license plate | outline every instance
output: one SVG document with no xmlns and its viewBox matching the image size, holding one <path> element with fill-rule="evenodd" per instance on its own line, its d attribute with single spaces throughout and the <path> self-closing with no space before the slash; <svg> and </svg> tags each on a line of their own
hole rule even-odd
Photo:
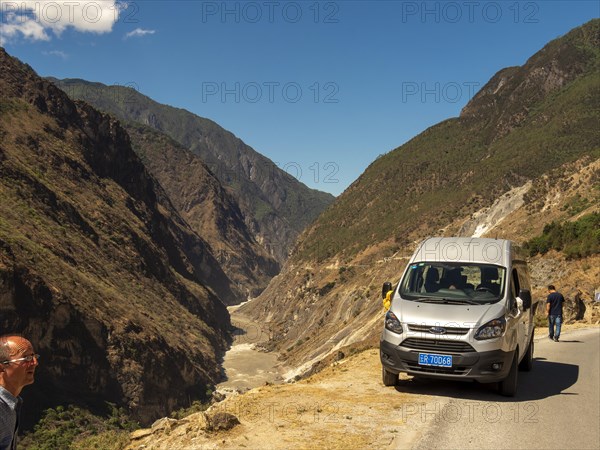
<svg viewBox="0 0 600 450">
<path fill-rule="evenodd" d="M 426 353 L 419 353 L 419 364 L 422 365 L 434 366 L 443 367 L 452 367 L 452 355 L 445 355 Z"/>
</svg>

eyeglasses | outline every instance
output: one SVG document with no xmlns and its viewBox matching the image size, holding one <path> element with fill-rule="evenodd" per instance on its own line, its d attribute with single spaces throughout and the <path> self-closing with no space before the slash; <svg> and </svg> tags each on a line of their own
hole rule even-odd
<svg viewBox="0 0 600 450">
<path fill-rule="evenodd" d="M 32 354 L 34 355 L 29 355 L 21 358 L 10 360 L 6 360 L 1 362 L 1 364 L 7 364 L 11 363 L 24 361 L 29 363 L 33 361 L 35 357 L 36 362 L 40 359 L 40 355 L 38 354 Z"/>
</svg>

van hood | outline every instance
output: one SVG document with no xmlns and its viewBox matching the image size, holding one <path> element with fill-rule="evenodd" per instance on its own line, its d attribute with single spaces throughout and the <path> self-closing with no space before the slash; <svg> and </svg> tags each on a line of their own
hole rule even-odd
<svg viewBox="0 0 600 450">
<path fill-rule="evenodd" d="M 492 320 L 504 315 L 504 303 L 502 300 L 494 304 L 472 305 L 462 305 L 438 303 L 428 303 L 412 301 L 396 298 L 393 303 L 391 310 L 398 318 L 403 323 L 410 323 L 431 326 L 448 326 L 472 328 L 477 327 Z"/>
</svg>

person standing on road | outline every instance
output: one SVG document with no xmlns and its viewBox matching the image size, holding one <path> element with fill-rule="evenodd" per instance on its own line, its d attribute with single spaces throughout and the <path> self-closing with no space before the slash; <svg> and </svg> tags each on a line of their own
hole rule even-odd
<svg viewBox="0 0 600 450">
<path fill-rule="evenodd" d="M 19 424 L 19 414 L 22 402 L 19 396 L 24 386 L 34 383 L 34 373 L 38 363 L 39 355 L 34 353 L 32 344 L 26 339 L 17 335 L 0 336 L 0 450 L 15 450 L 17 446 L 17 436 Z"/>
<path fill-rule="evenodd" d="M 559 341 L 563 314 L 563 310 L 564 296 L 559 292 L 557 292 L 554 285 L 549 285 L 548 290 L 549 294 L 546 303 L 546 313 L 548 317 L 549 329 L 549 338 L 557 342 Z"/>
</svg>

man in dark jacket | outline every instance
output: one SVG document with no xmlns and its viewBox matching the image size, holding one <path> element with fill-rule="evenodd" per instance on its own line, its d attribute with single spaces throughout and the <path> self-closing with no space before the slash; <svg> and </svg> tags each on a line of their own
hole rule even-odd
<svg viewBox="0 0 600 450">
<path fill-rule="evenodd" d="M 39 355 L 35 354 L 31 343 L 26 339 L 17 335 L 0 336 L 0 450 L 12 450 L 16 449 L 19 420 L 19 414 L 22 401 L 19 396 L 24 386 L 34 383 L 34 373 L 38 363 Z"/>
<path fill-rule="evenodd" d="M 549 285 L 548 290 L 549 294 L 546 303 L 546 313 L 548 317 L 549 325 L 549 338 L 557 342 L 559 341 L 563 314 L 563 310 L 564 296 L 559 292 L 557 292 L 554 285 Z"/>
</svg>

